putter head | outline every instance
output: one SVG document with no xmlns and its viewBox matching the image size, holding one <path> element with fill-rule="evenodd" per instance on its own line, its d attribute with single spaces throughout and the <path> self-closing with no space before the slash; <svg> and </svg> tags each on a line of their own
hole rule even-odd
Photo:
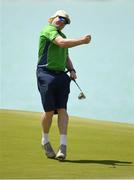
<svg viewBox="0 0 134 180">
<path fill-rule="evenodd" d="M 84 99 L 86 98 L 86 97 L 83 92 L 81 92 L 78 97 L 78 99 L 81 99 L 79 100 Z"/>
</svg>

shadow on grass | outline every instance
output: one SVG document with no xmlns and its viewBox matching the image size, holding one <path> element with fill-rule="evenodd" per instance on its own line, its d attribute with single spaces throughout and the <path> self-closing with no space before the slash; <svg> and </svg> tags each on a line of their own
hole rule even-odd
<svg viewBox="0 0 134 180">
<path fill-rule="evenodd" d="M 132 164 L 134 163 L 125 161 L 111 160 L 63 160 L 62 162 L 74 163 L 89 164 L 95 164 L 110 165 L 114 167 L 112 168 L 116 168 L 116 166 L 134 166 Z"/>
</svg>

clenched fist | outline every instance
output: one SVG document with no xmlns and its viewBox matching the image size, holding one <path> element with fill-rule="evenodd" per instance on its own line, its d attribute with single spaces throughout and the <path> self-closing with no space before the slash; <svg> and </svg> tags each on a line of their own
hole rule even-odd
<svg viewBox="0 0 134 180">
<path fill-rule="evenodd" d="M 83 44 L 87 44 L 90 43 L 91 39 L 91 35 L 84 35 L 86 36 L 82 37 Z"/>
</svg>

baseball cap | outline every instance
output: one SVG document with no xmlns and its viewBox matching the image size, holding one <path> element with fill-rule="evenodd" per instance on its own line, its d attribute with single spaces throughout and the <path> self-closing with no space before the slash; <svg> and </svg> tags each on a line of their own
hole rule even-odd
<svg viewBox="0 0 134 180">
<path fill-rule="evenodd" d="M 49 18 L 48 21 L 51 23 L 55 17 L 60 16 L 66 18 L 67 22 L 67 24 L 70 24 L 71 21 L 69 16 L 66 11 L 62 10 L 57 10 L 59 11 L 55 11 L 57 12 Z"/>
</svg>

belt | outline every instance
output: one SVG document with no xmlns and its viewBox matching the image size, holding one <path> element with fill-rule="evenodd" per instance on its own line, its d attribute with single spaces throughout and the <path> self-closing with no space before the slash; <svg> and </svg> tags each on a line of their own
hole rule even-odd
<svg viewBox="0 0 134 180">
<path fill-rule="evenodd" d="M 65 73 L 65 71 L 53 70 L 46 68 L 48 67 L 42 66 L 37 66 L 37 68 L 40 68 L 48 72 L 56 74 L 60 74 Z"/>
</svg>

